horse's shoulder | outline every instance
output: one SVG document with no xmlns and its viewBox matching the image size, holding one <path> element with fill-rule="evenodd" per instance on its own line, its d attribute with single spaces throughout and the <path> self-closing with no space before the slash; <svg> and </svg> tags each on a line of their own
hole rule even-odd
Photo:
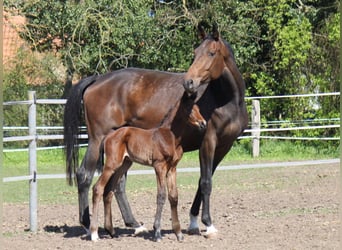
<svg viewBox="0 0 342 250">
<path fill-rule="evenodd" d="M 152 138 L 156 141 L 158 140 L 163 142 L 164 143 L 169 143 L 173 140 L 174 136 L 170 128 L 164 127 L 159 127 L 155 130 L 154 134 L 154 138 Z"/>
</svg>

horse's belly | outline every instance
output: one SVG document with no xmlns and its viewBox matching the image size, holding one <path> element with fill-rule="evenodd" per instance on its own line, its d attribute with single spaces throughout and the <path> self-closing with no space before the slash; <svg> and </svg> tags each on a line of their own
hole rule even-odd
<svg viewBox="0 0 342 250">
<path fill-rule="evenodd" d="M 135 145 L 130 145 L 127 151 L 128 155 L 128 156 L 133 162 L 144 165 L 151 166 L 153 162 L 153 156 L 152 147 L 150 147 L 146 141 L 142 141 L 141 143 L 133 144 Z"/>
</svg>

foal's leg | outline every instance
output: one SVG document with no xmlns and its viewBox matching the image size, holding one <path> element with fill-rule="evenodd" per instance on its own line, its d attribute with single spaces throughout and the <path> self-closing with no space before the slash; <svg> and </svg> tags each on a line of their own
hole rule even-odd
<svg viewBox="0 0 342 250">
<path fill-rule="evenodd" d="M 171 209 L 172 227 L 177 237 L 177 241 L 181 241 L 185 238 L 184 237 L 181 231 L 181 228 L 178 216 L 178 208 L 177 210 L 178 204 L 178 193 L 176 181 L 176 165 L 169 170 L 169 171 L 167 175 L 168 198 L 169 200 Z"/>
<path fill-rule="evenodd" d="M 101 175 L 96 183 L 93 188 L 93 200 L 92 198 L 93 203 L 93 207 L 91 221 L 90 225 L 91 239 L 92 241 L 96 241 L 99 239 L 98 232 L 98 213 L 99 205 L 100 201 L 103 196 L 105 187 L 111 177 L 113 173 L 113 169 L 112 168 L 105 165 L 102 175 Z"/>
<path fill-rule="evenodd" d="M 121 213 L 126 226 L 134 228 L 135 232 L 133 233 L 136 235 L 140 233 L 145 232 L 148 230 L 134 218 L 131 208 L 128 201 L 125 189 L 126 188 L 127 174 L 127 170 L 131 167 L 132 163 L 127 157 L 123 164 L 123 169 L 127 169 L 118 182 L 114 190 L 115 197 Z M 117 175 L 116 172 L 115 175 Z"/>
<path fill-rule="evenodd" d="M 104 200 L 104 227 L 107 232 L 112 236 L 110 237 L 114 237 L 115 233 L 112 223 L 112 211 L 111 204 L 113 196 L 114 193 L 115 195 L 118 191 L 117 190 L 121 184 L 123 178 L 124 179 L 127 174 L 128 169 L 129 169 L 132 164 L 132 162 L 129 158 L 125 158 L 125 159 L 121 167 L 117 169 L 113 175 L 110 179 L 106 186 L 103 198 Z M 139 234 L 148 230 L 137 222 L 134 224 L 125 225 L 128 226 L 134 227 L 135 231 L 134 235 L 135 234 Z M 130 211 L 122 210 L 122 208 L 120 205 L 121 213 L 123 214 L 130 213 L 131 213 L 130 207 L 128 203 L 127 201 L 127 204 Z M 132 220 L 135 221 L 134 217 L 132 217 Z M 124 220 L 125 222 L 126 224 L 126 220 Z"/>
<path fill-rule="evenodd" d="M 156 242 L 160 242 L 162 238 L 161 233 L 161 219 L 163 207 L 165 203 L 166 197 L 166 179 L 167 165 L 164 163 L 156 163 L 154 167 L 156 175 L 157 183 L 157 207 L 155 216 L 154 227 L 154 239 Z"/>
<path fill-rule="evenodd" d="M 114 193 L 112 190 L 112 184 L 114 177 L 114 175 L 113 174 L 109 181 L 105 187 L 104 194 L 103 193 L 104 212 L 104 227 L 105 229 L 111 237 L 114 237 L 115 233 L 112 222 L 112 210 L 111 206 L 113 195 L 114 197 Z"/>
</svg>

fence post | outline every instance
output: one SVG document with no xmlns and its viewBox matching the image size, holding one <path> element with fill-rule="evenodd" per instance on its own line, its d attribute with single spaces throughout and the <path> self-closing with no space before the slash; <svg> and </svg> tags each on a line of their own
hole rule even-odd
<svg viewBox="0 0 342 250">
<path fill-rule="evenodd" d="M 260 152 L 260 101 L 258 100 L 252 100 L 252 144 L 252 151 L 253 157 L 258 157 Z"/>
<path fill-rule="evenodd" d="M 28 99 L 33 103 L 29 105 L 28 116 L 29 135 L 35 138 L 30 141 L 29 148 L 29 175 L 34 177 L 29 181 L 30 191 L 30 199 L 29 203 L 30 211 L 30 231 L 35 232 L 37 231 L 37 181 L 36 177 L 37 171 L 37 154 L 36 147 L 37 149 L 36 140 L 36 91 L 28 91 Z"/>
</svg>

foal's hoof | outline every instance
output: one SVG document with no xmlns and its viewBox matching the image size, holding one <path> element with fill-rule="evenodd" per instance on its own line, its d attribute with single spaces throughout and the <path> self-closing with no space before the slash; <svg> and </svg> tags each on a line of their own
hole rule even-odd
<svg viewBox="0 0 342 250">
<path fill-rule="evenodd" d="M 96 242 L 100 240 L 100 239 L 97 232 L 93 232 L 95 233 L 91 233 L 91 241 Z"/>
<path fill-rule="evenodd" d="M 148 232 L 147 228 L 146 228 L 142 225 L 136 228 L 134 228 L 135 232 L 134 230 L 134 235 L 138 235 L 142 233 Z"/>
<path fill-rule="evenodd" d="M 184 240 L 184 237 L 182 233 L 180 233 L 176 235 L 178 241 L 181 242 Z"/>
</svg>

